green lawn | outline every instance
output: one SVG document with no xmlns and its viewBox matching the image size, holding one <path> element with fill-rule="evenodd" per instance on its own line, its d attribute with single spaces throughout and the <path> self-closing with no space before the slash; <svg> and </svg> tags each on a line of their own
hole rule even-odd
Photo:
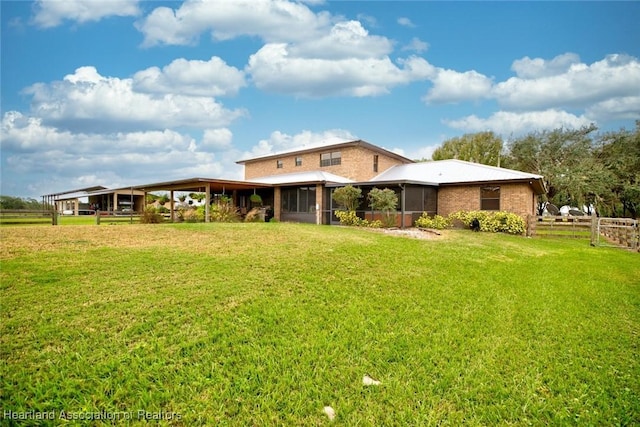
<svg viewBox="0 0 640 427">
<path fill-rule="evenodd" d="M 323 406 L 335 408 L 337 425 L 637 425 L 640 421 L 640 255 L 615 248 L 593 248 L 582 239 L 536 239 L 456 230 L 428 240 L 391 236 L 369 230 L 281 223 L 246 224 L 184 224 L 1 228 L 1 408 L 9 425 L 6 413 L 55 416 L 50 425 L 61 424 L 60 416 L 119 416 L 122 424 L 143 424 L 143 416 L 163 416 L 162 425 L 329 425 Z M 364 373 L 382 381 L 380 386 L 363 386 Z"/>
</svg>

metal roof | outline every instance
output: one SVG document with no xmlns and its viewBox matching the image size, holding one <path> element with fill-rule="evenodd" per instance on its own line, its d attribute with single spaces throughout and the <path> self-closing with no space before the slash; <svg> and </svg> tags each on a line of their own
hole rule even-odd
<svg viewBox="0 0 640 427">
<path fill-rule="evenodd" d="M 274 185 L 294 184 L 307 183 L 339 183 L 344 184 L 353 183 L 354 181 L 344 177 L 330 173 L 316 170 L 317 171 L 311 171 L 294 173 L 273 175 L 252 179 L 252 182 Z"/>
<path fill-rule="evenodd" d="M 370 180 L 370 184 L 395 183 L 403 182 L 437 186 L 455 184 L 518 181 L 531 181 L 540 195 L 545 192 L 543 177 L 539 175 L 503 168 L 453 159 L 448 160 L 433 161 L 399 165 L 393 166 Z"/>
</svg>

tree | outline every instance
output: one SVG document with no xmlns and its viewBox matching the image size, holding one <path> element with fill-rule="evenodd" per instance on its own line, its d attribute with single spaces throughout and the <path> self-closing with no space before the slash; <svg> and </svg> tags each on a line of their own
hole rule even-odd
<svg viewBox="0 0 640 427">
<path fill-rule="evenodd" d="M 456 159 L 496 166 L 500 166 L 503 146 L 503 140 L 492 132 L 481 132 L 473 134 L 466 134 L 461 137 L 455 137 L 444 142 L 443 145 L 435 150 L 432 156 L 432 160 Z"/>
<path fill-rule="evenodd" d="M 29 209 L 34 210 L 43 208 L 43 204 L 37 200 L 32 198 L 24 198 L 9 196 L 4 196 L 0 195 L 0 209 Z"/>
<path fill-rule="evenodd" d="M 611 194 L 608 207 L 609 215 L 619 215 L 624 216 L 628 215 L 635 218 L 640 214 L 640 120 L 637 120 L 635 131 L 627 131 L 623 129 L 617 132 L 611 132 L 602 136 L 597 144 L 599 148 L 595 153 L 602 165 L 613 175 L 613 183 L 610 190 Z"/>
<path fill-rule="evenodd" d="M 398 197 L 394 190 L 386 188 L 385 189 L 373 188 L 368 194 L 371 209 L 383 212 L 383 224 L 388 227 L 396 226 L 395 219 L 395 213 L 398 202 Z"/>
<path fill-rule="evenodd" d="M 355 211 L 359 205 L 359 201 L 362 197 L 362 190 L 351 185 L 347 185 L 344 187 L 338 188 L 334 190 L 332 197 L 335 202 L 339 205 L 344 207 L 348 211 Z"/>
<path fill-rule="evenodd" d="M 594 142 L 591 135 L 597 128 L 593 124 L 576 130 L 558 129 L 551 131 L 534 132 L 513 141 L 508 147 L 508 153 L 504 162 L 506 167 L 536 174 L 543 175 L 548 192 L 547 197 L 548 201 L 559 206 L 569 204 L 579 207 L 592 205 L 596 206 L 605 205 L 613 178 L 611 173 L 594 155 Z"/>
</svg>

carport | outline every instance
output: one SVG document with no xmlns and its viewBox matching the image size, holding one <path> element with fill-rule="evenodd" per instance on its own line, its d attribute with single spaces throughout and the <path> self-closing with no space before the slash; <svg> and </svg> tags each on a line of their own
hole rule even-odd
<svg viewBox="0 0 640 427">
<path fill-rule="evenodd" d="M 267 184 L 251 182 L 204 178 L 189 178 L 191 179 L 178 180 L 163 182 L 140 185 L 133 188 L 144 192 L 146 201 L 147 193 L 163 191 L 169 192 L 170 203 L 171 221 L 175 221 L 174 192 L 198 192 L 206 194 L 205 205 L 205 221 L 209 223 L 210 210 L 210 206 L 215 195 L 225 195 L 232 198 L 234 205 L 241 209 L 250 207 L 249 198 L 250 194 L 260 194 L 264 205 L 273 205 L 274 192 L 271 184 Z"/>
</svg>

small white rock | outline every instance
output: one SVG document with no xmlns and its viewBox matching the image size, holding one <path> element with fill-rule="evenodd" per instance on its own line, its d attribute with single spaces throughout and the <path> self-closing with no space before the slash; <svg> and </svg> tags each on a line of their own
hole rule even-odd
<svg viewBox="0 0 640 427">
<path fill-rule="evenodd" d="M 364 386 L 365 384 L 366 386 L 375 385 L 380 385 L 381 383 L 380 381 L 376 380 L 368 375 L 366 374 L 365 374 L 362 381 Z"/>
<path fill-rule="evenodd" d="M 335 419 L 336 413 L 335 415 L 335 410 L 330 406 L 325 406 L 324 409 L 324 413 L 326 414 L 330 421 L 333 421 Z"/>
</svg>

